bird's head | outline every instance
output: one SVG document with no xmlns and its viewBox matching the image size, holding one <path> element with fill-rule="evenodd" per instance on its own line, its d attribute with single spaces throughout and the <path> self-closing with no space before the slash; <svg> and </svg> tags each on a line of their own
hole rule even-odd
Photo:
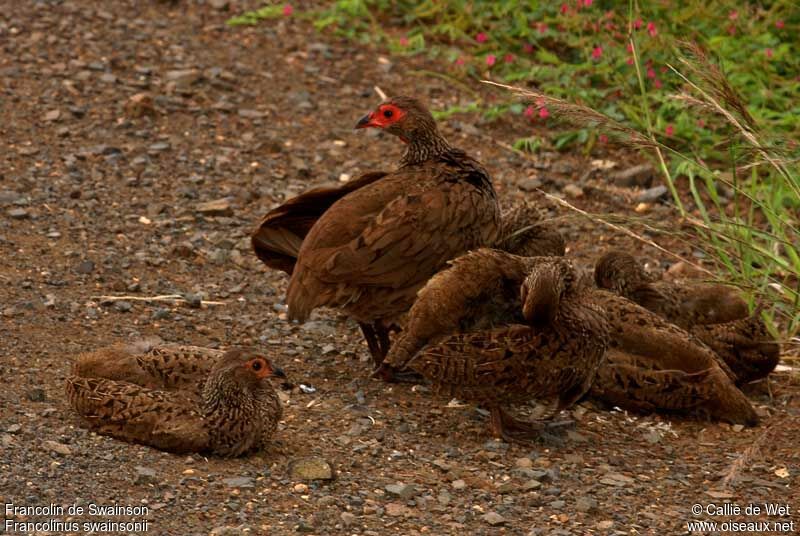
<svg viewBox="0 0 800 536">
<path fill-rule="evenodd" d="M 626 290 L 635 288 L 650 281 L 648 275 L 634 257 L 624 251 L 612 250 L 601 257 L 595 264 L 594 275 L 596 286 L 624 294 Z"/>
<path fill-rule="evenodd" d="M 403 96 L 399 96 L 390 99 L 380 104 L 372 111 L 360 119 L 355 126 L 356 129 L 367 128 L 379 128 L 397 136 L 406 143 L 410 143 L 416 140 L 434 137 L 438 133 L 434 118 L 425 106 L 415 98 Z"/>
<path fill-rule="evenodd" d="M 548 324 L 555 318 L 564 293 L 570 288 L 576 276 L 575 270 L 570 261 L 559 257 L 540 257 L 536 262 L 520 287 L 520 298 L 522 305 L 523 316 L 530 324 L 540 326 Z"/>
<path fill-rule="evenodd" d="M 212 374 L 228 379 L 241 386 L 254 390 L 258 388 L 266 379 L 272 377 L 287 378 L 283 370 L 273 365 L 270 360 L 255 350 L 246 348 L 233 348 L 225 353 L 212 370 Z"/>
</svg>

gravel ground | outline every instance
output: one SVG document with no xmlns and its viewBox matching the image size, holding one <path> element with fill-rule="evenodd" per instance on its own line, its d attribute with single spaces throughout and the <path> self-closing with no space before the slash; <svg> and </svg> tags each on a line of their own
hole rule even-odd
<svg viewBox="0 0 800 536">
<path fill-rule="evenodd" d="M 516 535 L 685 534 L 690 520 L 795 522 L 784 531 L 750 530 L 749 534 L 800 532 L 799 380 L 783 372 L 752 390 L 763 424 L 754 429 L 660 416 L 633 416 L 583 403 L 570 411 L 577 427 L 532 449 L 491 440 L 481 411 L 432 397 L 423 386 L 387 385 L 368 379 L 367 350 L 355 325 L 331 311 L 319 311 L 305 326 L 287 323 L 283 304 L 286 276 L 263 268 L 249 249 L 249 232 L 269 208 L 308 187 L 392 164 L 402 152 L 396 141 L 375 132 L 352 132 L 353 123 L 378 101 L 371 87 L 377 84 L 388 93 L 413 93 L 441 108 L 470 99 L 445 81 L 418 74 L 439 68 L 423 59 L 399 58 L 319 34 L 295 16 L 244 29 L 225 27 L 227 2 L 118 2 L 1 0 L 0 5 L 0 312 L 0 372 L 8 380 L 0 393 L 0 500 L 21 507 L 63 505 L 64 512 L 5 511 L 5 532 L 43 534 L 56 527 L 14 526 L 13 522 L 139 522 L 116 533 L 182 535 L 207 534 L 512 534 Z M 114 342 L 155 335 L 167 341 L 212 346 L 258 344 L 287 371 L 294 386 L 284 388 L 285 416 L 272 449 L 237 460 L 176 456 L 87 433 L 65 404 L 62 384 L 75 353 Z M 541 198 L 538 186 L 592 212 L 642 213 L 665 222 L 674 217 L 647 182 L 648 172 L 629 180 L 615 174 L 640 162 L 636 156 L 610 151 L 591 156 L 544 154 L 530 161 L 493 142 L 510 143 L 529 129 L 521 120 L 503 119 L 488 123 L 474 115 L 458 114 L 442 124 L 446 136 L 487 164 L 503 199 Z M 552 208 L 561 219 L 571 255 L 587 266 L 607 246 L 626 247 L 664 268 L 668 259 L 592 222 Z M 139 508 L 115 517 L 88 507 L 114 504 Z M 315 479 L 301 479 L 295 463 L 310 457 Z M 49 533 L 85 533 L 91 526 L 61 526 Z M 789 513 L 765 512 L 764 503 L 789 506 Z M 666 242 L 669 247 L 691 256 L 688 244 Z M 162 295 L 181 295 L 181 300 L 142 301 Z M 726 504 L 726 510 L 708 513 L 707 506 Z M 744 511 L 753 502 L 761 511 Z M 693 516 L 694 503 L 705 510 Z"/>
</svg>

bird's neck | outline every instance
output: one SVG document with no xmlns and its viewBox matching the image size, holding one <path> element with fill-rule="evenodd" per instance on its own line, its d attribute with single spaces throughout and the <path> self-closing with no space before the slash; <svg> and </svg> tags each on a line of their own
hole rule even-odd
<svg viewBox="0 0 800 536">
<path fill-rule="evenodd" d="M 234 382 L 229 379 L 218 376 L 212 373 L 207 380 L 202 391 L 203 405 L 204 412 L 207 416 L 220 411 L 226 411 L 233 408 L 240 409 L 248 406 L 247 402 L 250 397 L 238 386 Z"/>
<path fill-rule="evenodd" d="M 436 131 L 423 131 L 415 135 L 409 142 L 405 152 L 401 160 L 401 166 L 419 164 L 444 153 L 452 149 L 448 142 Z"/>
</svg>

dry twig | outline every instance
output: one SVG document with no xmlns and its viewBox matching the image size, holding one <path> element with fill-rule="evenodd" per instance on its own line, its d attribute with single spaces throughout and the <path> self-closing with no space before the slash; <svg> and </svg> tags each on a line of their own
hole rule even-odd
<svg viewBox="0 0 800 536">
<path fill-rule="evenodd" d="M 140 301 L 149 302 L 172 301 L 183 301 L 189 303 L 184 296 L 177 294 L 172 295 L 144 296 L 128 296 L 124 295 L 120 296 L 105 295 L 97 296 L 92 296 L 91 299 L 109 302 L 114 301 Z M 217 301 L 211 301 L 201 300 L 200 305 L 225 305 L 227 302 Z"/>
</svg>

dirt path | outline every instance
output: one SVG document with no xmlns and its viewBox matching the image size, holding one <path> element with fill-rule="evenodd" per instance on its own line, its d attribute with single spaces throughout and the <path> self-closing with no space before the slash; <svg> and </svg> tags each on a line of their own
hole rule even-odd
<svg viewBox="0 0 800 536">
<path fill-rule="evenodd" d="M 267 209 L 310 186 L 394 163 L 401 151 L 394 141 L 373 133 L 352 132 L 353 122 L 377 102 L 371 87 L 422 96 L 439 108 L 469 99 L 443 81 L 409 74 L 425 66 L 424 60 L 393 58 L 315 33 L 309 24 L 292 19 L 269 22 L 255 28 L 229 29 L 223 24 L 229 14 L 194 2 L 0 1 L 0 249 L 0 370 L 7 383 L 0 393 L 0 501 L 18 506 L 111 504 L 148 506 L 149 534 L 223 534 L 682 534 L 689 520 L 765 519 L 800 523 L 799 386 L 785 374 L 773 377 L 770 396 L 754 395 L 765 425 L 741 431 L 726 425 L 604 412 L 587 403 L 575 408 L 576 430 L 533 451 L 489 440 L 483 416 L 471 407 L 451 407 L 421 390 L 369 381 L 366 349 L 354 325 L 324 310 L 303 326 L 287 324 L 282 303 L 286 278 L 262 267 L 249 250 L 248 233 Z M 286 417 L 274 449 L 240 461 L 175 456 L 86 433 L 66 406 L 61 387 L 74 353 L 120 340 L 153 335 L 169 341 L 205 345 L 256 344 L 264 346 L 295 382 L 314 386 L 317 392 L 286 391 Z M 511 119 L 485 124 L 475 115 L 456 115 L 443 124 L 446 137 L 486 162 L 504 199 L 542 197 L 531 190 L 540 186 L 592 211 L 634 213 L 637 190 L 611 187 L 583 156 L 544 155 L 536 164 L 486 140 L 512 141 L 528 127 Z M 659 263 L 668 260 L 590 222 L 553 210 L 562 219 L 572 255 L 588 265 L 608 245 L 627 247 Z M 727 499 L 743 508 L 750 503 L 789 504 L 792 515 L 691 515 L 692 504 L 722 503 Z M 334 481 L 302 483 L 289 478 L 286 465 L 300 456 L 320 456 L 333 464 L 338 474 Z M 104 304 L 97 295 L 146 297 L 171 294 L 224 302 L 204 307 L 123 299 Z M 729 490 L 720 493 L 721 481 L 753 443 L 763 446 L 747 458 Z M 58 516 L 5 516 L 16 521 L 68 520 L 70 513 Z M 602 154 L 625 169 L 636 157 Z M 672 213 L 655 203 L 648 215 L 664 219 Z M 132 97 L 144 91 L 153 97 L 152 104 Z M 107 515 L 82 516 L 76 519 L 101 522 Z M 142 521 L 142 516 L 124 515 L 116 521 Z M 689 255 L 687 245 L 671 245 Z"/>
</svg>

